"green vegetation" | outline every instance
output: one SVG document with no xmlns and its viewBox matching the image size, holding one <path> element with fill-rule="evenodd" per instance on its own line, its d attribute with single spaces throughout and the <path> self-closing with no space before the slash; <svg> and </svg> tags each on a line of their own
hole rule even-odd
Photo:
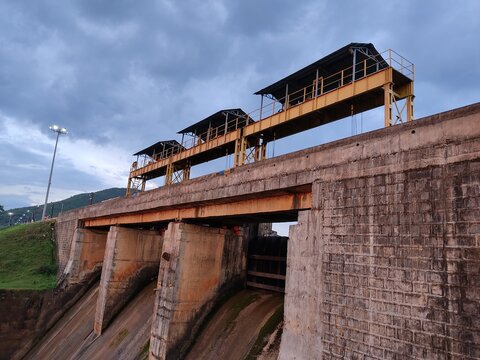
<svg viewBox="0 0 480 360">
<path fill-rule="evenodd" d="M 142 359 L 147 359 L 150 346 L 150 340 L 148 340 L 146 344 L 142 347 L 140 352 L 137 358 Z"/>
<path fill-rule="evenodd" d="M 54 231 L 54 221 L 49 221 L 40 223 L 22 224 L 0 229 L 0 289 L 18 289 L 41 290 L 54 288 L 56 283 L 56 277 L 57 267 L 55 254 Z"/>
<path fill-rule="evenodd" d="M 245 359 L 248 360 L 253 360 L 257 358 L 260 354 L 268 341 L 268 337 L 273 333 L 283 319 L 284 315 L 284 308 L 283 303 L 272 315 L 267 321 L 261 329 L 258 335 L 255 343 L 250 351 L 248 355 Z"/>
<path fill-rule="evenodd" d="M 90 201 L 90 193 L 85 193 L 76 195 L 58 202 L 48 203 L 47 208 L 46 215 L 50 217 L 56 217 L 60 212 L 70 210 L 89 205 L 91 200 L 93 204 L 116 197 L 121 197 L 125 195 L 126 189 L 124 188 L 111 188 L 92 193 L 93 197 Z M 39 206 L 33 206 L 11 209 L 2 213 L 0 210 L 0 228 L 8 226 L 10 219 L 9 212 L 13 213 L 11 220 L 11 224 L 30 222 L 32 220 L 40 220 L 42 215 L 43 205 Z"/>
</svg>

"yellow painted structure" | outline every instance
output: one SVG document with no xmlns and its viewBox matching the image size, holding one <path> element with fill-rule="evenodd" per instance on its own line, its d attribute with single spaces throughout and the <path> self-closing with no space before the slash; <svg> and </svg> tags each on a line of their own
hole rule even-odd
<svg viewBox="0 0 480 360">
<path fill-rule="evenodd" d="M 319 76 L 306 86 L 289 93 L 287 84 L 284 97 L 264 105 L 263 100 L 260 108 L 248 114 L 248 119 L 258 119 L 248 123 L 242 127 L 238 127 L 238 118 L 225 123 L 215 128 L 209 128 L 206 134 L 198 135 L 191 144 L 169 150 L 169 153 L 155 161 L 131 169 L 128 187 L 129 191 L 135 181 L 141 181 L 140 189 L 144 190 L 146 180 L 164 175 L 166 185 L 189 179 L 191 166 L 217 158 L 232 155 L 234 167 L 266 158 L 266 147 L 269 142 L 384 105 L 384 123 L 385 127 L 413 120 L 413 108 L 414 90 L 413 81 L 414 65 L 391 50 L 387 50 L 385 60 L 379 53 L 377 60 L 367 57 L 363 60 L 326 77 Z"/>
<path fill-rule="evenodd" d="M 302 193 L 278 194 L 273 196 L 261 197 L 250 199 L 233 201 L 226 203 L 212 202 L 188 207 L 176 208 L 169 207 L 135 213 L 121 214 L 112 216 L 83 219 L 83 227 L 93 227 L 144 223 L 202 219 L 253 214 L 265 214 L 303 210 L 311 208 L 312 199 L 311 192 L 300 192 Z"/>
</svg>

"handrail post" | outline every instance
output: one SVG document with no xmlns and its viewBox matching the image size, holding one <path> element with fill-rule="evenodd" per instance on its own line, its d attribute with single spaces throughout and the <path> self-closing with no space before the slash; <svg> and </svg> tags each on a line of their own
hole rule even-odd
<svg viewBox="0 0 480 360">
<path fill-rule="evenodd" d="M 285 110 L 288 109 L 289 105 L 289 96 L 288 91 L 289 87 L 287 82 L 286 86 L 285 95 L 285 105 L 284 103 Z"/>
</svg>

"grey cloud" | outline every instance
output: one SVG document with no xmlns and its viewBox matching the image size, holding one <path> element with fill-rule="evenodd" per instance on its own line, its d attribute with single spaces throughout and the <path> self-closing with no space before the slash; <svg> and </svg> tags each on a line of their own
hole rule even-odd
<svg viewBox="0 0 480 360">
<path fill-rule="evenodd" d="M 198 0 L 186 1 L 85 1 L 63 2 L 43 0 L 39 1 L 7 1 L 0 4 L 0 111 L 10 117 L 31 120 L 47 133 L 50 123 L 58 122 L 70 130 L 72 139 L 91 139 L 100 144 L 118 144 L 129 154 L 159 139 L 175 137 L 176 131 L 224 107 L 241 107 L 248 111 L 258 107 L 259 100 L 252 93 L 352 41 L 372 42 L 381 50 L 391 47 L 415 63 L 417 72 L 417 114 L 428 114 L 478 100 L 480 71 L 480 51 L 476 44 L 480 26 L 476 17 L 480 11 L 479 2 L 472 0 L 455 7 L 449 1 L 371 1 L 361 4 L 344 1 L 229 1 Z M 59 162 L 58 183 L 98 187 L 90 177 L 62 170 Z M 11 168 L 12 179 L 28 178 L 24 174 L 34 174 L 35 178 L 42 179 L 41 169 L 19 170 Z M 44 168 L 49 168 L 46 159 L 27 159 L 28 154 L 20 153 L 16 157 L 21 164 L 36 161 Z M 337 132 L 342 133 L 345 124 L 337 124 Z M 285 141 L 285 152 L 290 148 Z M 3 151 L 8 145 L 0 144 Z"/>
</svg>

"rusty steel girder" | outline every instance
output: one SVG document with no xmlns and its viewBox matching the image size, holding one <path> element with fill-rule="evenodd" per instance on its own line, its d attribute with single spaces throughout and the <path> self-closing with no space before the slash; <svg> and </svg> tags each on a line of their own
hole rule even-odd
<svg viewBox="0 0 480 360">
<path fill-rule="evenodd" d="M 216 202 L 209 203 L 193 204 L 187 207 L 175 208 L 170 207 L 140 212 L 119 214 L 103 217 L 82 219 L 83 223 L 85 227 L 94 227 L 127 224 L 133 224 L 175 221 L 193 219 L 202 219 L 235 216 L 274 213 L 303 210 L 311 208 L 312 200 L 311 192 L 293 193 L 262 197 L 244 200 L 234 200 L 230 202 L 224 202 L 220 203 Z"/>
</svg>

